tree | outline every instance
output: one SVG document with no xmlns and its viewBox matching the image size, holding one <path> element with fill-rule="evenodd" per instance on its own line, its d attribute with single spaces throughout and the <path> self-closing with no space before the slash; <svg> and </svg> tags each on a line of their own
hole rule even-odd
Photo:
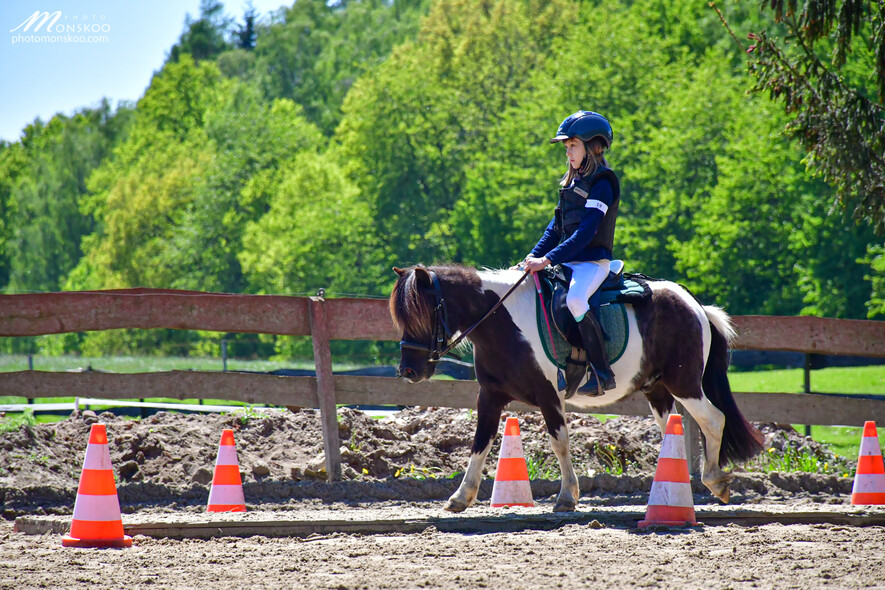
<svg viewBox="0 0 885 590">
<path fill-rule="evenodd" d="M 243 16 L 243 23 L 234 31 L 233 36 L 234 41 L 237 48 L 245 50 L 251 50 L 255 48 L 257 36 L 257 32 L 255 27 L 257 14 L 250 0 Z"/>
<path fill-rule="evenodd" d="M 23 147 L 20 142 L 10 144 L 4 141 L 0 143 L 0 287 L 5 287 L 8 282 L 11 252 L 7 244 L 15 226 L 15 217 L 17 210 L 15 195 L 15 186 L 18 179 L 27 165 Z"/>
<path fill-rule="evenodd" d="M 306 150 L 278 172 L 276 182 L 267 185 L 271 196 L 267 213 L 258 220 L 247 224 L 240 259 L 251 284 L 260 292 L 314 294 L 319 287 L 331 292 L 383 293 L 378 285 L 392 282 L 393 274 L 384 263 L 387 258 L 383 241 L 373 229 L 369 206 L 360 196 L 358 189 L 339 172 L 344 168 L 340 155 L 331 150 L 323 154 Z"/>
<path fill-rule="evenodd" d="M 860 261 L 870 266 L 872 273 L 864 277 L 872 283 L 872 295 L 867 304 L 869 318 L 880 318 L 885 317 L 885 246 L 877 245 L 869 248 L 866 257 Z"/>
<path fill-rule="evenodd" d="M 762 3 L 763 10 L 770 6 L 776 25 L 771 32 L 765 30 L 750 32 L 749 37 L 755 42 L 749 49 L 749 69 L 756 80 L 755 91 L 768 91 L 773 100 L 782 100 L 785 111 L 793 117 L 786 127 L 807 152 L 807 164 L 836 189 L 836 203 L 875 227 L 878 233 L 885 233 L 885 81 L 885 3 L 881 0 L 836 0 L 806 1 L 800 9 L 796 0 L 771 0 Z"/>
<path fill-rule="evenodd" d="M 397 47 L 388 60 L 361 78 L 350 91 L 343 107 L 344 117 L 336 133 L 346 159 L 357 163 L 358 174 L 352 179 L 373 204 L 372 212 L 379 233 L 388 239 L 398 264 L 447 260 L 464 261 L 478 255 L 470 243 L 457 240 L 453 214 L 463 194 L 465 178 L 483 152 L 493 149 L 496 157 L 507 151 L 499 132 L 510 108 L 519 103 L 520 89 L 529 83 L 533 69 L 545 61 L 554 38 L 568 26 L 561 16 L 568 13 L 566 2 L 502 1 L 477 3 L 466 0 L 447 0 L 434 3 L 417 40 Z"/>
<path fill-rule="evenodd" d="M 58 114 L 45 125 L 38 120 L 26 127 L 21 142 L 11 147 L 6 163 L 4 190 L 15 204 L 15 209 L 7 214 L 10 230 L 2 247 L 11 254 L 8 264 L 8 280 L 4 283 L 8 292 L 49 291 L 58 290 L 81 256 L 81 238 L 93 231 L 95 221 L 89 216 L 79 214 L 79 203 L 87 192 L 86 180 L 91 173 L 111 151 L 116 142 L 125 134 L 131 119 L 131 109 L 122 106 L 114 113 L 106 99 L 98 108 L 81 110 L 71 117 Z"/>
<path fill-rule="evenodd" d="M 180 227 L 190 205 L 206 182 L 206 174 L 212 162 L 213 152 L 204 128 L 207 113 L 220 105 L 234 82 L 225 80 L 212 62 L 203 62 L 197 66 L 189 55 L 183 55 L 179 63 L 170 63 L 154 78 L 144 97 L 138 102 L 131 133 L 87 180 L 90 194 L 81 201 L 81 212 L 94 217 L 97 223 L 95 232 L 83 239 L 84 256 L 69 278 L 68 289 L 118 288 L 139 286 L 168 287 L 178 278 L 177 270 L 164 263 L 174 258 L 175 235 L 189 229 Z"/>
<path fill-rule="evenodd" d="M 409 2 L 377 0 L 353 0 L 335 3 L 324 0 L 299 0 L 286 9 L 282 22 L 274 22 L 261 35 L 254 51 L 256 55 L 255 75 L 268 99 L 288 98 L 303 106 L 307 119 L 317 125 L 327 136 L 331 136 L 341 118 L 340 107 L 351 86 L 364 72 L 386 60 L 392 48 L 416 34 L 420 17 L 426 13 L 427 0 Z"/>
<path fill-rule="evenodd" d="M 240 292 L 252 289 L 244 278 L 238 257 L 243 249 L 242 236 L 247 224 L 261 218 L 269 208 L 274 193 L 265 189 L 270 179 L 274 179 L 303 151 L 317 152 L 323 142 L 319 129 L 305 120 L 301 107 L 287 99 L 279 99 L 269 103 L 261 99 L 256 89 L 238 83 L 227 96 L 224 104 L 207 118 L 205 129 L 215 156 L 206 172 L 205 179 L 181 220 L 181 230 L 174 235 L 175 246 L 169 250 L 175 258 L 165 261 L 168 266 L 178 270 L 178 277 L 172 286 L 213 291 Z"/>
<path fill-rule="evenodd" d="M 223 3 L 218 0 L 200 0 L 200 15 L 198 19 L 193 19 L 188 13 L 185 23 L 185 30 L 178 41 L 170 50 L 167 62 L 178 62 L 184 54 L 189 55 L 197 62 L 214 59 L 223 52 L 231 48 L 231 44 L 227 40 L 233 20 L 225 15 Z"/>
</svg>

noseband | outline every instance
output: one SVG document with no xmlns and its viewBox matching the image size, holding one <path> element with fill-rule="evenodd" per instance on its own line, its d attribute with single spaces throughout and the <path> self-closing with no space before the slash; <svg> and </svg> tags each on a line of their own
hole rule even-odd
<svg viewBox="0 0 885 590">
<path fill-rule="evenodd" d="M 477 327 L 497 310 L 508 296 L 521 284 L 530 273 L 526 272 L 498 301 L 485 315 L 466 330 L 456 339 L 447 345 L 452 336 L 449 326 L 448 314 L 445 300 L 442 295 L 441 286 L 438 277 L 434 271 L 426 269 L 432 281 L 432 288 L 424 290 L 433 293 L 435 303 L 433 311 L 434 317 L 430 344 L 428 345 L 405 340 L 400 340 L 400 350 L 409 349 L 424 351 L 429 355 L 427 363 L 437 363 L 455 347 Z"/>
</svg>

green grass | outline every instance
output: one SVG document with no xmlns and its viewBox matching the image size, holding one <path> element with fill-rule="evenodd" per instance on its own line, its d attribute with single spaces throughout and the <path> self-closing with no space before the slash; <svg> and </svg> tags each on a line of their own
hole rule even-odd
<svg viewBox="0 0 885 590">
<path fill-rule="evenodd" d="M 833 393 L 850 393 L 885 394 L 885 366 L 870 366 L 866 367 L 834 367 L 811 371 L 810 384 L 812 392 Z M 739 392 L 769 392 L 802 393 L 804 385 L 804 373 L 802 369 L 777 370 L 744 372 L 729 372 L 729 378 L 732 390 Z"/>
<path fill-rule="evenodd" d="M 16 431 L 25 425 L 34 425 L 39 421 L 30 410 L 7 418 L 0 419 L 0 433 Z"/>
<path fill-rule="evenodd" d="M 812 426 L 812 437 L 815 441 L 829 445 L 833 452 L 850 460 L 856 461 L 859 453 L 859 448 L 863 430 L 861 427 Z M 884 440 L 883 439 L 880 433 L 880 440 Z"/>
<path fill-rule="evenodd" d="M 811 371 L 810 388 L 812 392 L 856 394 L 885 394 L 885 366 L 870 366 L 866 367 L 834 367 Z M 804 373 L 802 369 L 790 369 L 750 372 L 733 372 L 729 374 L 732 390 L 740 392 L 768 392 L 801 393 L 804 387 Z M 812 425 L 811 436 L 815 441 L 829 445 L 835 453 L 850 460 L 858 455 L 862 428 L 858 427 L 824 426 Z M 802 434 L 805 430 L 805 425 L 793 424 L 794 428 Z"/>
</svg>

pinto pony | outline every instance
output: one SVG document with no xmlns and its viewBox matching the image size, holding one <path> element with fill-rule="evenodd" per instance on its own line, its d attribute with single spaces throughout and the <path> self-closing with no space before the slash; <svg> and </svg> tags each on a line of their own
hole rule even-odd
<svg viewBox="0 0 885 590">
<path fill-rule="evenodd" d="M 445 509 L 460 513 L 476 500 L 485 460 L 495 437 L 504 407 L 513 400 L 539 407 L 561 470 L 561 488 L 553 511 L 574 511 L 579 497 L 578 480 L 571 462 L 564 413 L 564 394 L 557 390 L 557 366 L 546 357 L 536 321 L 537 299 L 531 281 L 522 282 L 493 314 L 479 322 L 524 275 L 517 270 L 478 270 L 456 265 L 394 269 L 399 276 L 389 300 L 392 319 L 402 332 L 400 376 L 413 384 L 431 378 L 441 351 L 460 335 L 472 328 L 467 339 L 472 343 L 478 384 L 477 425 L 471 455 L 462 483 L 445 505 Z M 612 366 L 618 386 L 600 396 L 575 395 L 569 402 L 587 409 L 604 406 L 638 390 L 645 395 L 662 434 L 677 399 L 701 427 L 704 445 L 702 481 L 719 500 L 728 502 L 730 476 L 721 469 L 730 461 L 742 462 L 762 450 L 763 435 L 741 415 L 732 395 L 727 377 L 728 347 L 735 334 L 727 314 L 720 308 L 702 305 L 682 287 L 669 281 L 648 281 L 652 294 L 648 302 L 626 306 L 629 330 L 627 349 Z"/>
</svg>

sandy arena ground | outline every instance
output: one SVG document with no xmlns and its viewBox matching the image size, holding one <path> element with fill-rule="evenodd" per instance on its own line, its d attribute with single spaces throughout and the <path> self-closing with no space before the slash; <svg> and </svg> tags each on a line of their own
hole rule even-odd
<svg viewBox="0 0 885 590">
<path fill-rule="evenodd" d="M 334 589 L 389 588 L 885 588 L 885 527 L 847 524 L 710 524 L 693 529 L 642 532 L 615 515 L 643 510 L 661 437 L 650 420 L 620 418 L 603 424 L 588 415 L 569 419 L 576 465 L 582 475 L 580 512 L 610 511 L 613 516 L 572 524 L 551 513 L 558 473 L 543 461 L 550 451 L 538 418 L 523 414 L 523 442 L 527 457 L 539 463 L 542 479 L 532 481 L 536 508 L 503 510 L 504 515 L 536 515 L 546 526 L 522 526 L 508 532 L 448 532 L 432 527 L 416 533 L 321 533 L 275 538 L 261 535 L 180 540 L 136 535 L 129 549 L 63 549 L 59 533 L 31 535 L 13 531 L 15 517 L 54 519 L 63 526 L 69 521 L 91 422 L 106 422 L 125 525 L 145 521 L 186 522 L 360 520 L 451 518 L 441 507 L 460 479 L 444 477 L 465 465 L 474 424 L 468 411 L 411 409 L 382 423 L 345 409 L 339 422 L 346 482 L 322 483 L 319 422 L 314 412 L 284 413 L 268 417 L 160 415 L 136 422 L 84 413 L 54 425 L 39 425 L 0 435 L 0 569 L 0 589 L 95 586 L 224 589 L 247 587 L 278 587 Z M 720 509 L 844 513 L 857 510 L 849 506 L 851 479 L 837 475 L 737 473 L 731 505 Z M 206 515 L 204 508 L 221 428 L 234 428 L 249 512 L 244 515 Z M 798 441 L 826 461 L 839 461 L 788 429 L 766 428 L 772 447 Z M 478 505 L 463 513 L 463 518 L 501 518 L 502 510 L 488 507 L 491 480 L 484 481 Z M 692 482 L 699 519 L 717 504 L 697 481 Z M 624 475 L 610 474 L 612 460 L 627 466 Z M 885 507 L 866 509 L 881 525 Z M 494 476 L 494 448 L 485 475 Z"/>
<path fill-rule="evenodd" d="M 29 535 L 13 532 L 11 522 L 0 522 L 0 589 L 106 586 L 120 588 L 148 587 L 222 589 L 249 587 L 281 587 L 326 589 L 399 588 L 534 588 L 885 588 L 885 526 L 862 527 L 825 524 L 805 525 L 705 526 L 687 531 L 671 530 L 640 532 L 636 528 L 601 524 L 569 525 L 550 531 L 529 530 L 483 534 L 444 533 L 432 528 L 418 534 L 322 534 L 303 538 L 223 537 L 207 540 L 158 539 L 136 535 L 131 549 L 63 549 L 59 534 Z M 379 512 L 389 515 L 391 511 L 446 517 L 439 504 L 388 506 Z M 374 507 L 308 507 L 324 518 L 342 518 L 342 511 L 359 509 L 361 518 L 371 518 Z M 493 509 L 477 508 L 478 516 Z M 550 503 L 537 509 L 549 511 Z"/>
</svg>

